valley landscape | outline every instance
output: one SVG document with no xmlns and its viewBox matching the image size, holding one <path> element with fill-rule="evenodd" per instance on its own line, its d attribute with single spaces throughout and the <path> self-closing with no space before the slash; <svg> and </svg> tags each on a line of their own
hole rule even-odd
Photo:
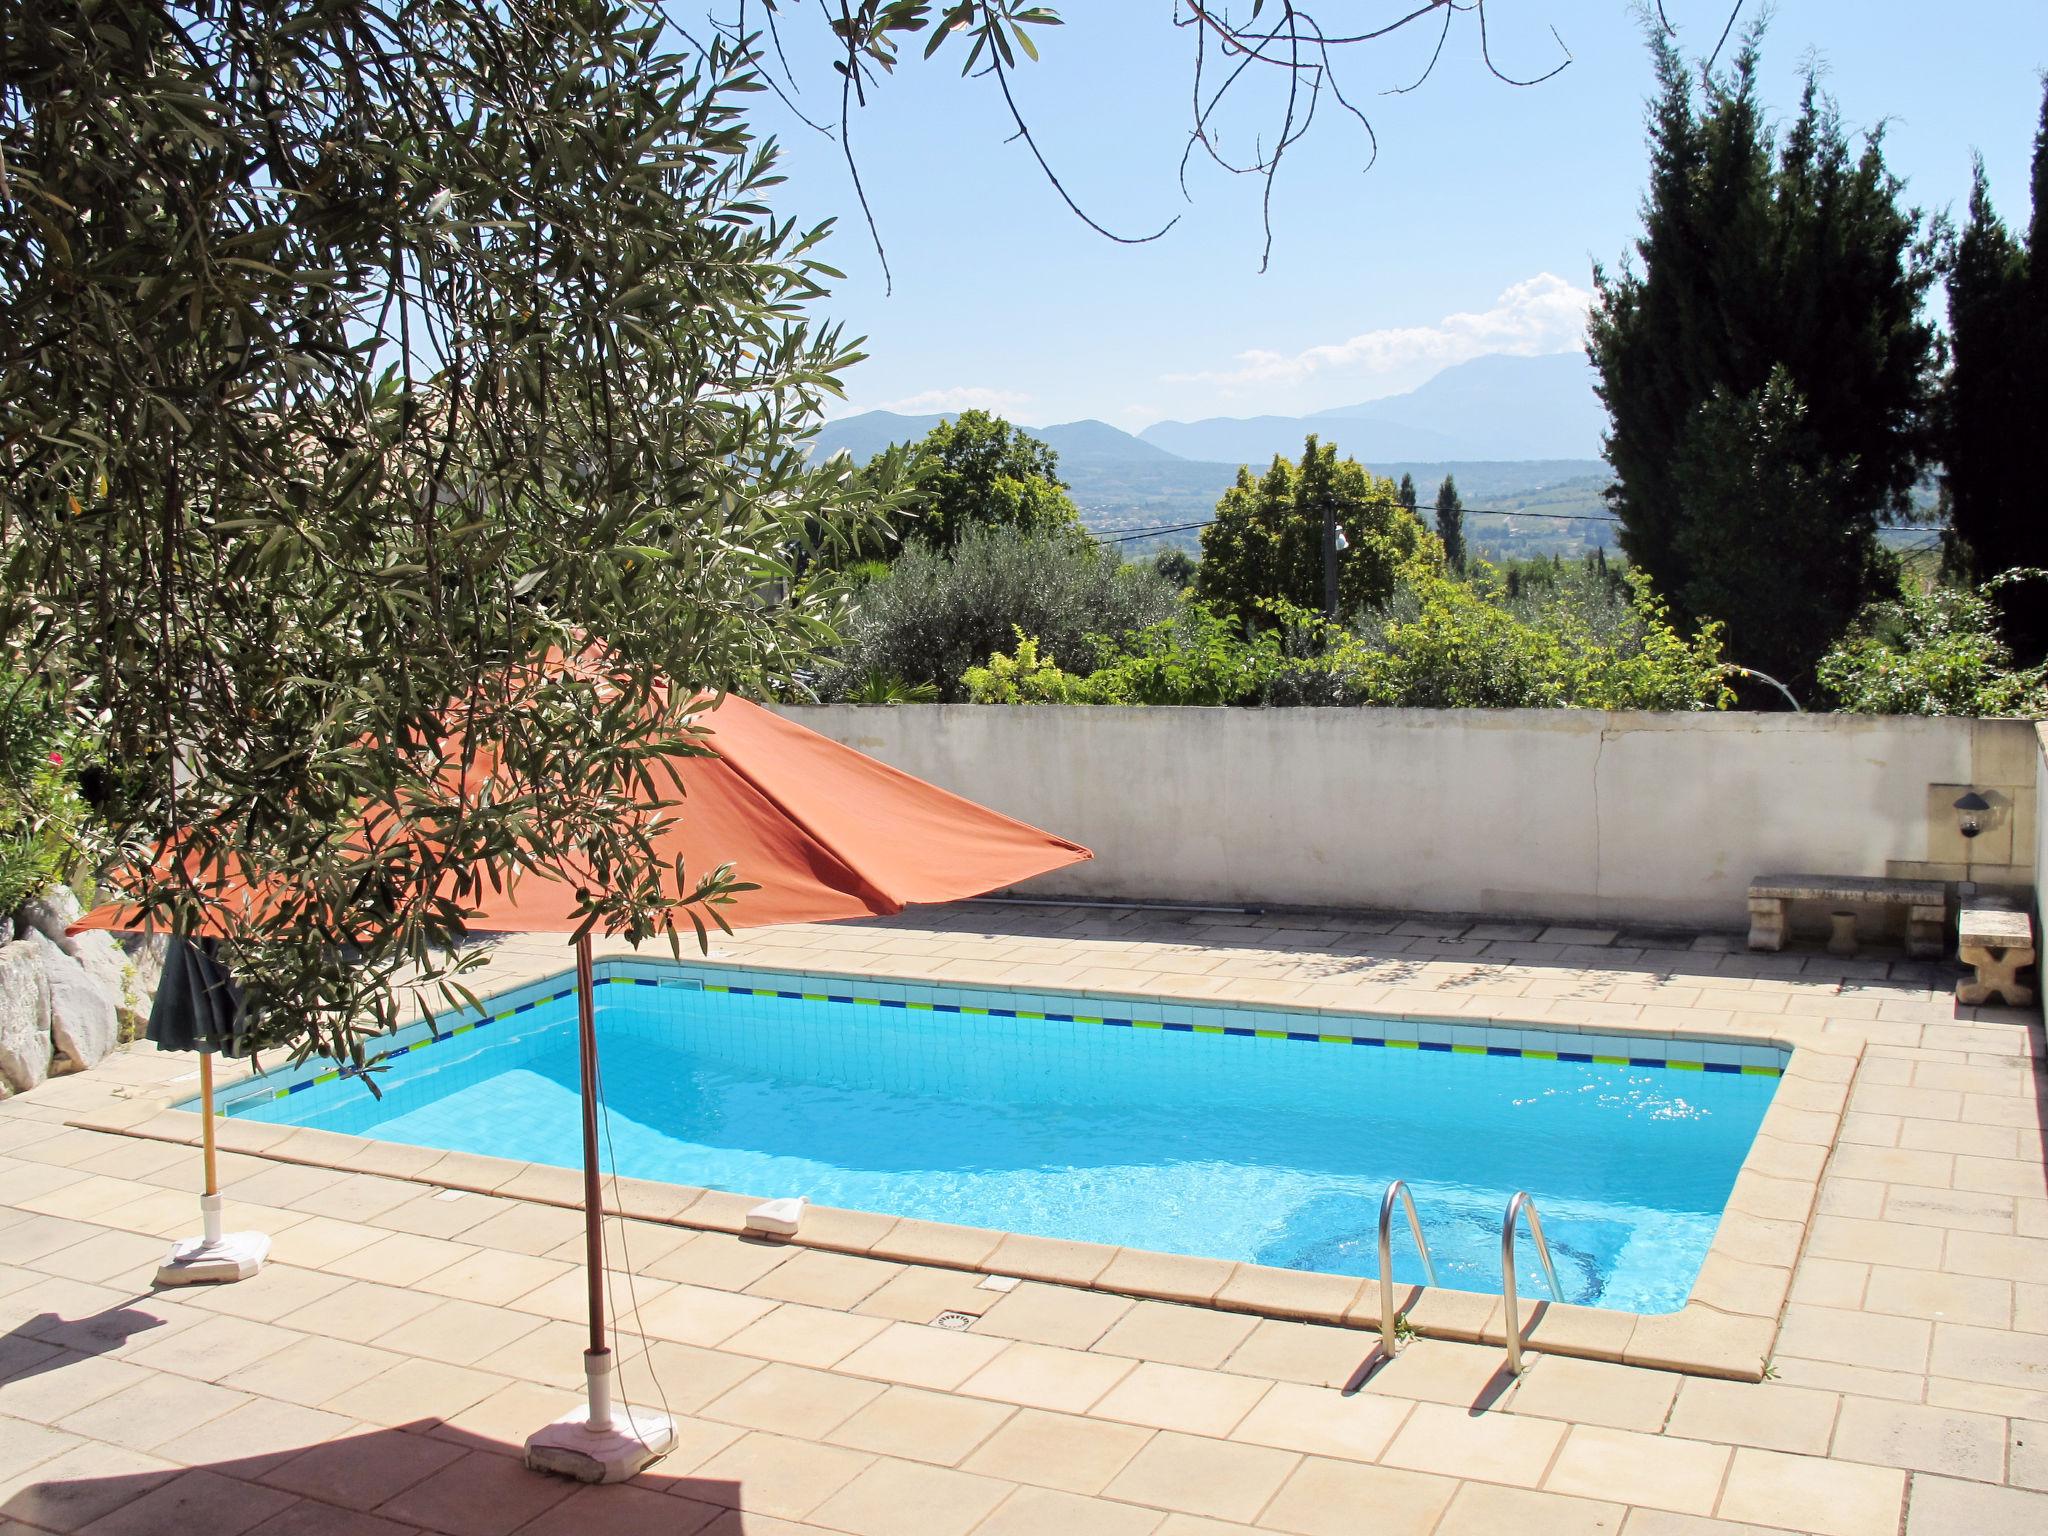
<svg viewBox="0 0 2048 1536">
<path fill-rule="evenodd" d="M 1133 434 L 1096 419 L 1029 428 L 1058 453 L 1061 472 L 1092 533 L 1114 538 L 1134 556 L 1169 547 L 1196 550 L 1199 529 L 1242 464 L 1262 469 L 1276 453 L 1296 457 L 1310 432 L 1389 478 L 1411 475 L 1425 504 L 1445 475 L 1454 475 L 1466 503 L 1473 548 L 1498 558 L 1565 555 L 1613 545 L 1613 529 L 1606 517 L 1602 493 L 1612 475 L 1600 456 L 1605 417 L 1582 352 L 1533 357 L 1486 355 L 1443 370 L 1412 392 L 1301 416 L 1268 415 L 1157 422 Z M 861 461 L 893 443 L 917 441 L 947 416 L 871 411 L 827 423 L 813 453 L 846 452 Z"/>
</svg>

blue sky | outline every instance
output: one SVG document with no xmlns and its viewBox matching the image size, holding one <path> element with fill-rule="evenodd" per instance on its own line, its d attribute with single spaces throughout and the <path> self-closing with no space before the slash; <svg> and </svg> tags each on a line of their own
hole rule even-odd
<svg viewBox="0 0 2048 1536">
<path fill-rule="evenodd" d="M 1496 64 L 1536 74 L 1559 59 L 1553 26 L 1575 61 L 1547 84 L 1515 90 L 1483 71 L 1471 17 L 1460 17 L 1432 79 L 1412 95 L 1379 94 L 1415 77 L 1435 40 L 1425 27 L 1347 52 L 1347 93 L 1364 103 L 1380 135 L 1379 161 L 1366 173 L 1363 136 L 1333 114 L 1291 151 L 1275 196 L 1272 268 L 1261 276 L 1258 188 L 1253 180 L 1198 169 L 1184 202 L 1175 175 L 1188 121 L 1189 45 L 1166 0 L 1064 0 L 1065 27 L 1044 34 L 1041 62 L 1021 65 L 1015 88 L 1046 154 L 1081 203 L 1111 227 L 1138 233 L 1181 215 L 1163 239 L 1138 247 L 1109 244 L 1068 214 L 1010 131 L 991 81 L 960 81 L 957 64 L 909 58 L 853 125 L 856 149 L 895 278 L 889 297 L 837 150 L 764 98 L 763 122 L 782 136 L 790 182 L 778 201 L 791 214 L 841 218 L 828 256 L 848 274 L 825 312 L 870 340 L 839 413 L 882 407 L 918 413 L 982 404 L 1033 425 L 1094 416 L 1132 430 L 1162 418 L 1304 412 L 1400 392 L 1461 357 L 1489 351 L 1557 351 L 1575 343 L 1594 259 L 1614 263 L 1634 239 L 1644 174 L 1643 103 L 1652 81 L 1640 24 L 1626 0 L 1492 0 L 1488 23 Z M 1962 214 L 1973 151 L 1983 154 L 2000 211 L 2025 218 L 2028 159 L 2048 54 L 2048 2 L 1987 0 L 1958 14 L 1914 0 L 1779 0 L 1765 42 L 1765 96 L 1780 115 L 1796 107 L 1802 62 L 1815 57 L 1852 128 L 1884 124 L 1888 159 L 1914 203 Z M 784 29 L 808 110 L 836 113 L 836 96 L 813 14 Z M 1665 0 L 1692 49 L 1711 49 L 1728 0 Z M 1379 21 L 1413 5 L 1324 0 L 1323 21 Z M 1246 137 L 1273 119 L 1247 111 L 1229 125 Z"/>
</svg>

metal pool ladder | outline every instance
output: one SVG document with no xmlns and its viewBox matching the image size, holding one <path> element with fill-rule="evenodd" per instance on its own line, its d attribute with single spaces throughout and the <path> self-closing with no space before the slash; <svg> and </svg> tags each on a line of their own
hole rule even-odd
<svg viewBox="0 0 2048 1536">
<path fill-rule="evenodd" d="M 1383 1355 L 1390 1360 L 1396 1352 L 1398 1320 L 1393 1303 L 1394 1284 L 1391 1259 L 1392 1221 L 1397 1195 L 1405 1207 L 1407 1220 L 1424 1267 L 1427 1286 L 1434 1287 L 1437 1282 L 1430 1250 L 1421 1228 L 1416 1207 L 1405 1181 L 1396 1178 L 1387 1188 L 1380 1211 L 1378 1225 L 1378 1258 L 1380 1281 L 1380 1309 Z"/>
<path fill-rule="evenodd" d="M 1562 1297 L 1536 1205 L 1527 1191 L 1517 1191 L 1508 1203 L 1502 1225 L 1501 1240 L 1507 1361 L 1511 1376 L 1518 1376 L 1523 1372 L 1514 1246 L 1518 1218 L 1525 1213 L 1552 1300 L 1561 1301 Z M 1385 1216 L 1383 1212 L 1382 1225 L 1382 1251 L 1384 1264 L 1385 1240 Z"/>
</svg>

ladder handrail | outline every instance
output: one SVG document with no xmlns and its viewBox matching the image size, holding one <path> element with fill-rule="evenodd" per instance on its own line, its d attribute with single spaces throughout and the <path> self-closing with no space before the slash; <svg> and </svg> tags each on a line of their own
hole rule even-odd
<svg viewBox="0 0 2048 1536">
<path fill-rule="evenodd" d="M 1384 1356 L 1390 1358 L 1395 1354 L 1397 1342 L 1397 1319 L 1393 1303 L 1393 1281 L 1391 1255 L 1391 1222 L 1397 1195 L 1405 1205 L 1407 1220 L 1422 1260 L 1428 1286 L 1433 1287 L 1437 1284 L 1433 1261 L 1412 1196 L 1404 1180 L 1395 1179 L 1389 1185 L 1383 1198 L 1378 1224 L 1378 1257 L 1380 1278 L 1381 1330 Z"/>
<path fill-rule="evenodd" d="M 1502 1225 L 1502 1258 L 1506 1345 L 1510 1374 L 1517 1377 L 1523 1372 L 1514 1246 L 1518 1217 L 1525 1213 L 1552 1300 L 1563 1301 L 1536 1204 L 1527 1191 L 1517 1191 L 1508 1203 Z"/>
</svg>

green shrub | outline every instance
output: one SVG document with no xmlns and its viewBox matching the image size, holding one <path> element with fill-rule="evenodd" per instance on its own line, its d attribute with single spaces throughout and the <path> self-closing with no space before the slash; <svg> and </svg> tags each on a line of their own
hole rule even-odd
<svg viewBox="0 0 2048 1536">
<path fill-rule="evenodd" d="M 1989 716 L 2048 716 L 2048 665 L 2015 671 L 2011 651 L 1996 631 L 1998 613 L 1992 594 L 2003 580 L 1979 588 L 1937 587 L 1866 607 L 1849 633 L 1827 650 L 1817 668 L 1818 683 L 1841 711 L 1866 714 Z M 2039 579 L 2041 572 L 2011 572 L 2012 580 Z"/>
<path fill-rule="evenodd" d="M 11 914 L 23 901 L 53 882 L 81 881 L 91 873 L 96 847 L 94 824 L 76 785 L 89 756 L 85 742 L 76 728 L 66 695 L 48 682 L 15 666 L 0 673 L 0 918 Z"/>
<path fill-rule="evenodd" d="M 855 613 L 835 662 L 817 679 L 817 694 L 828 701 L 850 699 L 863 679 L 875 673 L 933 686 L 946 702 L 966 700 L 965 672 L 1009 647 L 1018 632 L 1031 636 L 1052 656 L 1072 660 L 1094 655 L 1089 636 L 1138 630 L 1173 613 L 1175 590 L 1149 566 L 1123 564 L 1116 554 L 1074 535 L 1025 535 L 1001 529 L 968 528 L 949 552 L 912 544 L 886 573 L 855 593 Z"/>
<path fill-rule="evenodd" d="M 962 677 L 972 702 L 984 704 L 1063 704 L 1096 702 L 1085 678 L 1064 672 L 1050 654 L 1042 654 L 1037 641 L 1017 630 L 1015 655 L 992 654 L 986 666 L 970 668 Z"/>
</svg>

